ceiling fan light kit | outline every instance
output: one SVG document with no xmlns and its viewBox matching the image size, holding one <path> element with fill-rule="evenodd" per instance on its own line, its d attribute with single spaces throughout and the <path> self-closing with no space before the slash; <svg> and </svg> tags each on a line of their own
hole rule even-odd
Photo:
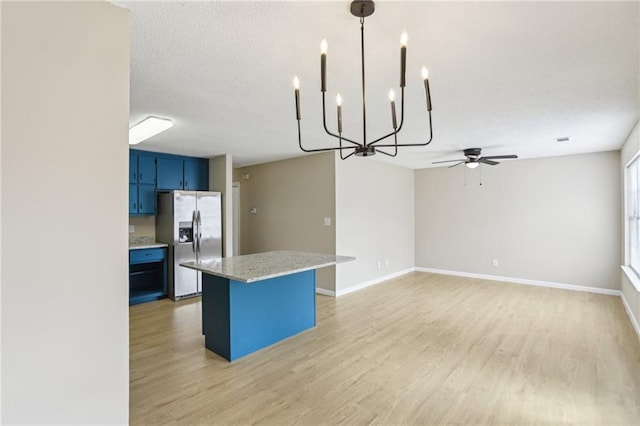
<svg viewBox="0 0 640 426">
<path fill-rule="evenodd" d="M 432 141 L 433 137 L 431 115 L 432 108 L 430 94 L 428 71 L 424 66 L 421 71 L 425 92 L 429 126 L 429 138 L 425 143 L 399 144 L 397 136 L 402 128 L 404 120 L 404 91 L 406 84 L 406 51 L 408 37 L 406 31 L 401 34 L 400 67 L 400 89 L 401 93 L 400 108 L 400 121 L 398 126 L 396 114 L 395 93 L 391 89 L 389 96 L 391 111 L 391 122 L 393 131 L 370 142 L 367 141 L 366 110 L 365 60 L 364 49 L 364 18 L 373 14 L 375 10 L 375 3 L 371 0 L 353 0 L 350 7 L 351 14 L 360 19 L 361 47 L 362 118 L 363 132 L 362 143 L 343 136 L 342 107 L 342 98 L 339 93 L 336 98 L 337 110 L 337 134 L 328 129 L 326 121 L 326 78 L 328 43 L 323 39 L 321 43 L 321 65 L 322 121 L 325 132 L 338 140 L 338 146 L 314 149 L 303 148 L 301 137 L 300 90 L 300 82 L 297 76 L 293 79 L 299 147 L 303 152 L 339 151 L 341 160 L 347 159 L 353 155 L 363 157 L 372 156 L 378 153 L 393 157 L 398 154 L 398 147 L 421 146 L 426 146 Z M 395 138 L 393 143 L 380 143 L 391 137 Z M 392 148 L 393 152 L 387 152 L 379 148 Z M 343 151 L 351 150 L 350 154 L 344 155 Z"/>
</svg>

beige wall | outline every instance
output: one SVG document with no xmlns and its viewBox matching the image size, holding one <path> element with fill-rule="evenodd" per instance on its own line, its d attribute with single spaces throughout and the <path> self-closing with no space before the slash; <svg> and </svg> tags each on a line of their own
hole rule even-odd
<svg viewBox="0 0 640 426">
<path fill-rule="evenodd" d="M 380 162 L 366 158 L 353 158 L 343 161 L 336 154 L 336 252 L 341 255 L 355 256 L 358 260 L 337 266 L 336 276 L 336 291 L 338 295 L 353 289 L 414 267 L 414 174 L 413 170 Z"/>
<path fill-rule="evenodd" d="M 127 240 L 129 81 L 129 12 L 106 2 L 2 2 L 2 162 L 1 166 L 2 228 L 2 410 L 0 424 L 126 424 L 128 420 L 129 376 L 128 365 L 128 247 Z"/>
<path fill-rule="evenodd" d="M 624 272 L 621 272 L 621 290 L 624 298 L 637 324 L 640 324 L 640 293 L 629 280 Z M 620 167 L 621 171 L 621 177 L 624 172 L 625 165 L 640 151 L 640 122 L 638 122 L 629 136 L 621 151 Z M 625 215 L 624 210 L 622 210 L 621 217 L 623 221 L 623 226 L 621 227 L 622 241 L 624 242 L 624 219 Z M 624 264 L 625 262 L 623 257 L 619 263 Z M 624 209 L 623 203 L 620 208 Z M 624 244 L 623 242 L 623 254 L 624 252 Z"/>
<path fill-rule="evenodd" d="M 240 181 L 240 242 L 241 254 L 245 254 L 277 250 L 296 250 L 332 254 L 336 254 L 335 226 L 335 176 L 334 157 L 332 153 L 306 156 L 237 169 L 234 171 L 235 181 Z M 317 286 L 333 292 L 335 286 L 335 268 L 322 268 L 317 272 Z M 331 217 L 331 226 L 324 226 L 324 217 Z M 251 208 L 256 208 L 257 214 L 250 214 Z M 249 179 L 241 178 L 248 173 Z"/>
<path fill-rule="evenodd" d="M 209 160 L 209 190 L 222 193 L 222 251 L 223 257 L 233 256 L 233 231 L 232 180 L 233 168 L 231 155 L 222 155 Z"/>
<path fill-rule="evenodd" d="M 619 289 L 620 235 L 620 155 L 618 151 L 528 160 L 504 161 L 499 166 L 470 170 L 463 167 L 422 169 L 416 171 L 415 197 L 416 201 L 416 266 L 430 268 L 610 289 Z M 478 185 L 480 169 L 482 174 L 482 186 Z M 498 267 L 492 266 L 492 259 L 498 259 Z M 466 187 L 463 180 L 466 172 L 468 177 Z"/>
</svg>

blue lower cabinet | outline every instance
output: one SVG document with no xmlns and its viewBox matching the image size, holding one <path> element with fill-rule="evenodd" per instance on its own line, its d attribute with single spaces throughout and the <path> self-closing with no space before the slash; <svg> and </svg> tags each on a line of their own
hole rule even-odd
<svg viewBox="0 0 640 426">
<path fill-rule="evenodd" d="M 204 273 L 202 275 L 202 317 L 206 348 L 218 354 L 227 360 L 232 361 L 273 344 L 315 326 L 315 270 L 311 270 L 255 282 L 249 284 Z"/>
<path fill-rule="evenodd" d="M 151 248 L 147 249 L 130 250 L 129 261 L 129 305 L 134 305 L 164 298 L 167 296 L 167 248 Z"/>
</svg>

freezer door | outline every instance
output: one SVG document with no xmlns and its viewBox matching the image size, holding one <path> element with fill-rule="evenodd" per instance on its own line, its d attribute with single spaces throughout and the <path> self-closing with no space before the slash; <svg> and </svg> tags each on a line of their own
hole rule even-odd
<svg viewBox="0 0 640 426">
<path fill-rule="evenodd" d="M 179 298 L 198 293 L 198 272 L 178 265 L 184 262 L 191 262 L 196 260 L 196 240 L 197 224 L 195 223 L 196 211 L 196 192 L 192 191 L 173 191 L 173 230 L 174 239 L 173 243 L 174 247 L 174 298 Z"/>
<path fill-rule="evenodd" d="M 188 222 L 193 222 L 196 210 L 196 192 L 190 191 L 172 191 L 173 201 L 173 227 L 174 245 L 180 244 L 180 224 L 184 224 Z M 195 231 L 195 226 L 192 227 Z"/>
<path fill-rule="evenodd" d="M 194 253 L 190 244 L 178 244 L 174 246 L 174 299 L 178 299 L 190 295 L 198 293 L 198 276 L 199 272 L 191 269 L 180 266 L 180 263 L 195 261 Z"/>
<path fill-rule="evenodd" d="M 199 249 L 198 260 L 208 260 L 222 257 L 222 231 L 221 208 L 221 194 L 216 192 L 197 192 L 198 224 Z"/>
</svg>

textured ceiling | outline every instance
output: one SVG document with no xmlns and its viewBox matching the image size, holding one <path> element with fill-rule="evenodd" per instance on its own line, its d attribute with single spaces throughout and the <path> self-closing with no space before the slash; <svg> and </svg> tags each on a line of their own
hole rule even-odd
<svg viewBox="0 0 640 426">
<path fill-rule="evenodd" d="M 419 72 L 421 64 L 429 67 L 433 106 L 434 140 L 428 147 L 405 149 L 395 159 L 375 158 L 412 168 L 429 167 L 431 162 L 462 157 L 454 151 L 469 147 L 484 147 L 484 155 L 514 154 L 527 158 L 619 149 L 640 115 L 640 4 L 635 2 L 503 2 L 376 2 L 376 12 L 365 21 L 368 138 L 390 132 L 391 120 L 387 92 L 399 84 L 399 36 L 404 29 L 409 33 L 405 125 L 398 141 L 411 144 L 425 140 L 427 132 L 424 92 Z M 310 147 L 324 147 L 335 142 L 322 132 L 319 81 L 319 42 L 328 39 L 328 126 L 335 129 L 335 95 L 338 90 L 344 98 L 344 136 L 360 140 L 362 136 L 358 19 L 349 14 L 349 1 L 331 2 L 114 2 L 131 10 L 131 125 L 150 115 L 172 118 L 176 127 L 137 146 L 141 149 L 207 157 L 232 153 L 235 167 L 302 155 L 297 140 L 292 77 L 297 74 L 301 81 L 303 143 Z M 571 136 L 571 142 L 556 143 L 554 137 Z M 372 161 L 352 158 L 346 161 Z"/>
</svg>

